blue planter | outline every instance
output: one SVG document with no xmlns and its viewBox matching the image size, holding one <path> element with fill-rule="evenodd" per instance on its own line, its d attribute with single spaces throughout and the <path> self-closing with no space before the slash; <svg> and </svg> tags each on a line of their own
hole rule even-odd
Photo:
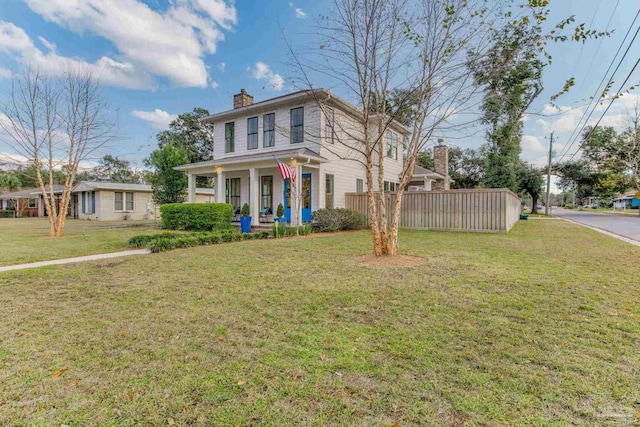
<svg viewBox="0 0 640 427">
<path fill-rule="evenodd" d="M 274 222 L 280 223 L 278 224 L 280 225 L 284 225 L 286 223 L 285 218 L 274 218 Z"/>
<path fill-rule="evenodd" d="M 240 218 L 241 228 L 241 232 L 244 233 L 250 233 L 251 231 L 251 216 L 243 216 Z"/>
</svg>

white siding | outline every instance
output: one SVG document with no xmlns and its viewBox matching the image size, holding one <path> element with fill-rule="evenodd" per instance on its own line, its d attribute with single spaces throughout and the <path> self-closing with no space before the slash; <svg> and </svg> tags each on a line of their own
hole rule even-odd
<svg viewBox="0 0 640 427">
<path fill-rule="evenodd" d="M 312 102 L 297 104 L 287 104 L 274 108 L 268 108 L 251 113 L 245 114 L 233 119 L 214 121 L 214 153 L 217 160 L 230 157 L 251 154 L 255 154 L 288 149 L 303 148 L 305 147 L 317 152 L 319 148 L 318 140 L 320 129 L 320 113 L 318 107 Z M 292 144 L 290 140 L 290 109 L 304 106 L 304 142 Z M 271 147 L 264 147 L 263 116 L 270 113 L 275 113 L 275 145 Z M 247 150 L 247 119 L 258 116 L 258 149 Z M 235 149 L 233 153 L 225 153 L 225 123 L 235 122 Z"/>
</svg>

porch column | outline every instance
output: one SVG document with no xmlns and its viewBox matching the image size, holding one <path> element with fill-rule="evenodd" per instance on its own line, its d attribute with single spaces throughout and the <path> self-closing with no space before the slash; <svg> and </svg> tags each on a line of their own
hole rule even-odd
<svg viewBox="0 0 640 427">
<path fill-rule="evenodd" d="M 432 181 L 430 178 L 424 177 L 424 189 L 427 191 L 431 191 L 432 189 Z"/>
<path fill-rule="evenodd" d="M 218 169 L 216 179 L 214 196 L 217 203 L 225 203 L 226 194 L 226 190 L 225 173 Z"/>
<path fill-rule="evenodd" d="M 257 170 L 256 168 L 250 168 L 249 171 L 249 204 L 250 210 L 252 227 L 259 225 L 259 191 L 260 187 Z"/>
<path fill-rule="evenodd" d="M 189 173 L 188 175 L 187 173 L 188 179 L 188 203 L 195 203 L 196 201 L 196 175 Z"/>
</svg>

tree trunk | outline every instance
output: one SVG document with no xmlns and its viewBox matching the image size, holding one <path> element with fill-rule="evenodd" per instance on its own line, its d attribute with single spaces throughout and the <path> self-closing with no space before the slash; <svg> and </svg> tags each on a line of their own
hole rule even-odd
<svg viewBox="0 0 640 427">
<path fill-rule="evenodd" d="M 537 195 L 532 195 L 532 209 L 531 213 L 534 214 L 538 214 L 537 209 L 538 195 L 536 194 Z"/>
</svg>

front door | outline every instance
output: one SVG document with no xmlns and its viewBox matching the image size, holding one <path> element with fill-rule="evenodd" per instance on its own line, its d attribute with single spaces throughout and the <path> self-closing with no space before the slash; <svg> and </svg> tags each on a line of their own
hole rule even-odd
<svg viewBox="0 0 640 427">
<path fill-rule="evenodd" d="M 311 212 L 312 208 L 311 203 L 311 174 L 302 174 L 302 204 L 302 222 L 311 222 Z"/>
<path fill-rule="evenodd" d="M 285 179 L 284 182 L 284 210 L 285 212 L 284 217 L 286 222 L 291 223 L 291 189 L 289 183 L 290 179 Z"/>
<path fill-rule="evenodd" d="M 311 204 L 312 187 L 311 174 L 303 174 L 301 184 L 302 198 L 301 202 L 302 208 L 302 222 L 311 222 L 312 202 Z M 290 222 L 295 221 L 295 217 L 292 219 L 291 208 L 291 189 L 289 183 L 289 179 L 284 180 L 284 193 L 285 221 Z"/>
</svg>

